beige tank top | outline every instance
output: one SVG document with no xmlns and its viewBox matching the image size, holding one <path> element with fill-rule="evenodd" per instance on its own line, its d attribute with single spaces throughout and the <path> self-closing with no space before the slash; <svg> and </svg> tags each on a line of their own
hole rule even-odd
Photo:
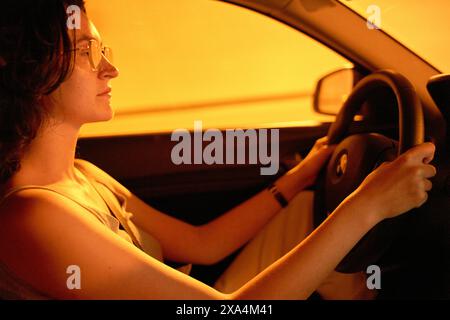
<svg viewBox="0 0 450 320">
<path fill-rule="evenodd" d="M 80 194 L 74 193 L 74 190 L 62 185 L 53 185 L 50 187 L 31 185 L 17 187 L 7 192 L 0 201 L 0 205 L 8 197 L 19 191 L 27 189 L 41 189 L 57 193 L 75 202 L 88 211 L 112 231 L 118 235 L 136 246 L 151 256 L 163 262 L 163 258 L 161 246 L 157 240 L 145 231 L 141 229 L 131 221 L 132 213 L 126 211 L 127 198 L 131 195 L 128 190 L 110 176 L 92 164 L 84 160 L 75 159 L 75 168 L 78 172 L 80 177 L 87 183 L 92 186 L 104 201 L 104 204 L 94 205 Z M 47 299 L 51 298 L 35 290 L 19 279 L 0 261 L 0 298 L 5 299 Z M 191 265 L 180 267 L 178 270 L 188 274 L 191 269 Z"/>
</svg>

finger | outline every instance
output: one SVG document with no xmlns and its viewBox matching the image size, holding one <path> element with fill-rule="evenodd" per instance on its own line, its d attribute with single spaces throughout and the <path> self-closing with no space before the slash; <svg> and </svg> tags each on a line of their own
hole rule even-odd
<svg viewBox="0 0 450 320">
<path fill-rule="evenodd" d="M 424 193 L 421 200 L 420 204 L 419 204 L 415 207 L 417 208 L 421 207 L 424 203 L 426 203 L 428 199 L 428 195 L 427 192 L 424 192 Z"/>
<path fill-rule="evenodd" d="M 330 147 L 331 148 L 332 146 L 333 150 L 334 150 L 337 145 L 338 144 L 329 144 L 329 140 L 328 137 L 324 137 L 318 140 L 322 140 L 323 139 L 318 146 L 321 148 L 326 148 Z"/>
<path fill-rule="evenodd" d="M 432 182 L 430 180 L 426 179 L 424 181 L 424 190 L 426 191 L 430 191 L 432 188 Z"/>
<path fill-rule="evenodd" d="M 422 144 L 421 144 L 414 147 L 406 151 L 402 156 L 410 158 L 414 161 L 418 161 L 421 163 L 428 163 L 432 161 L 434 157 L 435 150 L 435 146 L 433 143 L 427 142 Z"/>
<path fill-rule="evenodd" d="M 316 139 L 315 145 L 319 147 L 326 145 L 328 145 L 328 137 L 326 136 L 321 138 L 317 140 Z"/>
<path fill-rule="evenodd" d="M 428 164 L 434 159 L 434 155 L 435 155 L 436 148 L 434 144 L 430 142 L 429 142 L 425 144 L 427 144 L 429 145 L 430 151 L 432 151 L 430 155 L 423 158 L 423 163 Z"/>
<path fill-rule="evenodd" d="M 433 155 L 431 157 L 427 157 L 423 159 L 423 163 L 427 164 L 431 162 L 432 161 L 434 157 L 434 152 Z"/>
<path fill-rule="evenodd" d="M 424 165 L 423 168 L 423 176 L 426 178 L 430 178 L 435 176 L 437 172 L 436 168 L 432 165 Z"/>
<path fill-rule="evenodd" d="M 319 149 L 316 153 L 315 157 L 316 161 L 321 162 L 325 161 L 330 158 L 335 148 L 334 146 L 329 146 L 331 147 L 326 147 Z"/>
</svg>

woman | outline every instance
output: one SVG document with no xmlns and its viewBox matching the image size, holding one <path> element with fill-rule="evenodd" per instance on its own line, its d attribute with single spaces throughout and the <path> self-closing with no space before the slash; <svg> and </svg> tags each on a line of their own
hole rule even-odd
<svg viewBox="0 0 450 320">
<path fill-rule="evenodd" d="M 2 180 L 2 201 L 0 205 L 0 287 L 6 297 L 20 298 L 173 299 L 304 299 L 317 289 L 327 295 L 326 283 L 338 263 L 365 233 L 383 219 L 396 216 L 423 204 L 431 187 L 430 179 L 436 171 L 429 163 L 434 156 L 434 146 L 428 143 L 411 149 L 392 163 L 384 164 L 366 178 L 359 188 L 341 203 L 325 222 L 300 243 L 309 232 L 308 228 L 294 223 L 294 227 L 303 228 L 284 254 L 230 291 L 225 289 L 227 280 L 220 279 L 214 289 L 164 264 L 165 259 L 182 263 L 210 264 L 220 260 L 259 235 L 261 228 L 274 225 L 273 221 L 282 216 L 280 202 L 267 189 L 208 224 L 197 228 L 170 217 L 148 206 L 107 174 L 88 162 L 75 159 L 75 150 L 80 127 L 85 123 L 109 120 L 113 114 L 110 104 L 110 80 L 118 76 L 118 71 L 108 59 L 110 50 L 102 47 L 100 35 L 87 17 L 81 0 L 39 1 L 5 1 L 0 16 L 0 117 L 2 134 L 0 144 L 0 176 Z M 290 218 L 302 198 L 301 190 L 313 183 L 318 172 L 334 149 L 326 144 L 326 139 L 320 139 L 300 164 L 276 181 L 274 192 L 282 195 L 290 204 Z M 80 30 L 67 30 L 66 7 L 73 4 L 83 9 Z M 70 283 L 71 270 L 78 271 L 81 280 Z"/>
</svg>

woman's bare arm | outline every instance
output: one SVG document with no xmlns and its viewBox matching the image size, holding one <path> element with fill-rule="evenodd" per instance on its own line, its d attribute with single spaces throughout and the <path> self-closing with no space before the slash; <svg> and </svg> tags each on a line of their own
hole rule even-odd
<svg viewBox="0 0 450 320">
<path fill-rule="evenodd" d="M 261 273 L 232 295 L 233 299 L 300 299 L 307 298 L 323 281 L 363 235 L 379 222 L 387 218 L 394 217 L 422 205 L 428 198 L 427 191 L 431 190 L 432 184 L 428 179 L 436 175 L 436 170 L 433 166 L 428 164 L 433 159 L 435 148 L 432 143 L 425 143 L 408 151 L 392 163 L 385 163 L 365 179 L 359 188 L 343 201 L 329 217 L 309 236 L 292 250 Z"/>
<path fill-rule="evenodd" d="M 19 193 L 3 208 L 0 223 L 0 259 L 20 279 L 53 298 L 72 299 L 267 299 L 293 299 L 306 298 L 334 267 L 343 255 L 370 226 L 370 221 L 361 224 L 361 215 L 354 214 L 353 209 L 358 206 L 349 202 L 339 208 L 331 219 L 318 230 L 308 241 L 297 247 L 271 267 L 238 291 L 230 295 L 223 294 L 208 286 L 188 276 L 169 267 L 147 255 L 103 226 L 93 217 L 75 204 L 60 196 L 41 190 L 26 190 Z M 80 267 L 81 289 L 70 290 L 67 286 L 68 275 L 65 270 L 72 265 Z M 347 232 L 349 225 L 359 227 Z"/>
<path fill-rule="evenodd" d="M 264 190 L 251 198 L 208 223 L 199 227 L 193 226 L 159 211 L 151 207 L 127 190 L 123 193 L 128 193 L 127 210 L 133 213 L 132 221 L 155 237 L 161 243 L 165 258 L 176 262 L 202 264 L 208 265 L 218 262 L 236 250 L 254 237 L 261 228 L 281 209 L 280 205 L 269 191 Z M 322 147 L 326 139 L 319 139 L 305 160 L 278 180 L 276 184 L 282 194 L 289 200 L 306 187 L 313 183 L 316 174 L 333 150 L 333 146 L 327 149 Z M 112 183 L 119 185 L 112 177 L 108 176 Z M 119 188 L 127 189 L 120 184 Z M 96 172 L 101 170 L 95 167 Z"/>
<path fill-rule="evenodd" d="M 3 205 L 0 216 L 0 259 L 17 277 L 55 298 L 118 299 L 295 299 L 305 298 L 319 285 L 364 233 L 382 219 L 394 216 L 421 205 L 426 199 L 426 191 L 431 188 L 428 178 L 435 174 L 435 168 L 422 162 L 424 158 L 431 159 L 434 149 L 428 144 L 409 151 L 405 156 L 392 163 L 383 166 L 366 178 L 361 186 L 337 208 L 329 218 L 308 238 L 237 291 L 229 295 L 223 294 L 204 284 L 155 260 L 115 234 L 97 221 L 94 217 L 67 199 L 41 190 L 24 190 L 7 200 Z M 66 285 L 67 277 L 66 270 L 69 265 L 78 265 L 81 270 L 81 289 L 69 290 Z"/>
<path fill-rule="evenodd" d="M 239 248 L 252 238 L 281 208 L 270 192 L 264 190 L 248 200 L 206 224 L 201 226 L 193 226 L 167 215 L 152 208 L 132 194 L 128 201 L 128 210 L 134 213 L 133 222 L 154 236 L 161 244 L 165 258 L 172 261 L 208 265 L 216 263 Z"/>
<path fill-rule="evenodd" d="M 39 190 L 23 190 L 8 199 L 1 208 L 0 221 L 0 260 L 15 276 L 39 291 L 53 298 L 64 299 L 222 299 L 226 297 L 217 291 L 151 257 L 103 225 L 91 214 L 71 201 L 57 194 Z M 66 272 L 68 267 L 74 265 L 80 268 L 81 289 L 70 290 L 66 284 L 70 275 Z"/>
</svg>

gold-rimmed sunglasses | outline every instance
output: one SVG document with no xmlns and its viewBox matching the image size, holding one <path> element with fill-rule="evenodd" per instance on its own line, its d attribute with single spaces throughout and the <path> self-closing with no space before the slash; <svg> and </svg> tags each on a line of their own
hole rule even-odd
<svg viewBox="0 0 450 320">
<path fill-rule="evenodd" d="M 88 43 L 87 47 L 78 48 L 74 49 L 77 51 L 81 51 L 88 50 L 89 61 L 92 69 L 92 71 L 98 71 L 99 66 L 103 57 L 109 61 L 107 62 L 113 63 L 113 55 L 112 50 L 110 47 L 104 46 L 100 46 L 99 42 L 95 39 L 91 39 Z"/>
</svg>

